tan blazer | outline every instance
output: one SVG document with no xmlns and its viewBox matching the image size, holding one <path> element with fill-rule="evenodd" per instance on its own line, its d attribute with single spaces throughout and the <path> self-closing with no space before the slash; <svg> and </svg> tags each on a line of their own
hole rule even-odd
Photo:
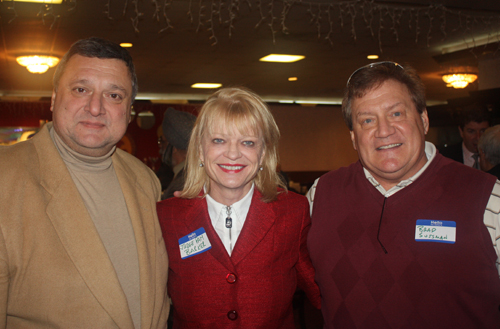
<svg viewBox="0 0 500 329">
<path fill-rule="evenodd" d="M 48 129 L 49 123 L 31 140 L 7 147 L 0 147 L 0 328 L 134 328 L 125 296 L 103 244 L 66 167 L 52 141 Z M 127 204 L 136 239 L 140 270 L 141 312 L 141 328 L 165 328 L 169 310 L 169 302 L 166 292 L 168 261 L 165 247 L 157 218 L 155 204 L 160 196 L 160 185 L 154 174 L 137 159 L 118 149 L 111 158 Z"/>
</svg>

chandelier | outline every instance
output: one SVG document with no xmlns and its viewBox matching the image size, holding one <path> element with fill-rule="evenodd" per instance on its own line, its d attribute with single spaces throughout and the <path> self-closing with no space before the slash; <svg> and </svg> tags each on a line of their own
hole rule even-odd
<svg viewBox="0 0 500 329">
<path fill-rule="evenodd" d="M 34 73 L 39 74 L 45 73 L 49 68 L 56 66 L 59 62 L 59 58 L 53 56 L 39 55 L 28 55 L 24 56 L 20 56 L 16 58 L 17 62 L 22 66 L 25 66 L 30 73 Z"/>
<path fill-rule="evenodd" d="M 447 87 L 452 87 L 456 89 L 463 88 L 464 88 L 470 83 L 474 82 L 477 78 L 477 74 L 469 73 L 451 73 L 443 75 L 442 79 L 447 85 Z"/>
</svg>

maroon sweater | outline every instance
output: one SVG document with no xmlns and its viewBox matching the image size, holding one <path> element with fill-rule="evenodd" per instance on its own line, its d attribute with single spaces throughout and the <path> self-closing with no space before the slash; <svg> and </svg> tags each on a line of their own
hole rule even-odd
<svg viewBox="0 0 500 329">
<path fill-rule="evenodd" d="M 319 181 L 315 195 L 312 224 L 308 239 L 308 245 L 322 295 L 322 310 L 326 328 L 500 328 L 500 281 L 495 265 L 496 256 L 489 233 L 483 222 L 484 212 L 495 181 L 494 177 L 470 168 L 437 154 L 435 158 L 422 175 L 413 183 L 387 199 L 365 178 L 362 166 L 359 162 L 324 175 Z M 419 218 L 456 222 L 456 240 L 455 244 L 432 242 L 415 242 L 416 222 Z M 386 254 L 377 239 L 380 219 L 380 241 L 386 249 Z"/>
</svg>

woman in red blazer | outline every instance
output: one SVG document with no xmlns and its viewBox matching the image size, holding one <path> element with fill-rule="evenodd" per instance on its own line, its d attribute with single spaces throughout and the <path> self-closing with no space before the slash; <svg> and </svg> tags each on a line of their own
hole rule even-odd
<svg viewBox="0 0 500 329">
<path fill-rule="evenodd" d="M 297 286 L 306 292 L 313 305 L 319 308 L 320 303 L 319 290 L 314 281 L 314 272 L 306 246 L 306 239 L 310 224 L 308 203 L 305 197 L 287 191 L 276 172 L 279 130 L 267 106 L 260 97 L 248 90 L 240 88 L 224 88 L 212 95 L 203 106 L 193 129 L 188 149 L 185 186 L 179 198 L 168 199 L 158 203 L 157 209 L 169 257 L 169 270 L 168 291 L 173 303 L 174 328 L 294 328 L 292 299 Z"/>
</svg>

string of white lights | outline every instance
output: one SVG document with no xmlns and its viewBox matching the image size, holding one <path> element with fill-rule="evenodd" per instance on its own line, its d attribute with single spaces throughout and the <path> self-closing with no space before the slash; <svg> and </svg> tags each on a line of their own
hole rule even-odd
<svg viewBox="0 0 500 329">
<path fill-rule="evenodd" d="M 310 16 L 309 23 L 317 33 L 317 38 L 324 40 L 333 45 L 334 27 L 339 26 L 342 31 L 349 33 L 353 41 L 357 41 L 361 26 L 367 29 L 372 37 L 378 41 L 380 51 L 383 51 L 383 37 L 389 34 L 398 44 L 402 30 L 406 27 L 415 34 L 415 43 L 418 44 L 424 34 L 426 47 L 430 47 L 432 38 L 436 36 L 435 31 L 439 31 L 443 40 L 459 32 L 467 47 L 474 47 L 476 42 L 474 36 L 481 33 L 500 45 L 500 13 L 457 9 L 440 4 L 427 5 L 403 3 L 380 3 L 373 0 L 319 1 L 295 0 L 154 0 L 147 1 L 137 0 L 108 0 L 99 4 L 100 8 L 96 8 L 96 12 L 102 12 L 107 18 L 112 19 L 111 13 L 113 8 L 123 6 L 122 16 L 129 15 L 134 31 L 140 34 L 140 25 L 142 20 L 151 19 L 161 22 L 159 33 L 175 29 L 169 16 L 169 12 L 178 6 L 187 7 L 186 18 L 196 26 L 196 32 L 208 31 L 208 38 L 213 46 L 217 45 L 221 29 L 225 30 L 230 39 L 237 28 L 237 19 L 243 10 L 257 13 L 255 29 L 265 25 L 269 28 L 274 45 L 279 34 L 289 35 L 294 21 L 288 20 L 292 8 L 302 10 Z M 61 17 L 60 10 L 57 14 L 54 5 L 49 3 L 41 6 L 38 15 L 44 24 L 51 19 L 51 29 Z M 19 17 L 14 1 L 4 1 L 0 3 L 6 6 L 13 16 L 9 21 L 10 24 Z M 78 0 L 65 0 L 66 10 L 75 10 Z M 144 14 L 153 3 L 154 13 L 148 17 Z M 450 20 L 451 15 L 456 19 Z"/>
</svg>

